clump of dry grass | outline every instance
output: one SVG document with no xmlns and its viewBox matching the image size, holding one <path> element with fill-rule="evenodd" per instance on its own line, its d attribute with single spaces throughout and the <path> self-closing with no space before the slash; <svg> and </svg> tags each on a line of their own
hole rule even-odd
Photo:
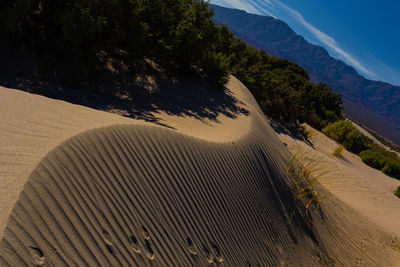
<svg viewBox="0 0 400 267">
<path fill-rule="evenodd" d="M 315 131 L 311 129 L 311 130 L 306 131 L 306 135 L 307 139 L 309 139 L 315 136 Z"/>
<path fill-rule="evenodd" d="M 336 156 L 336 157 L 341 155 L 341 154 L 344 150 L 345 149 L 343 145 L 341 145 L 337 147 L 332 153 L 332 155 Z"/>
<path fill-rule="evenodd" d="M 305 210 L 306 218 L 310 224 L 314 226 L 314 223 L 310 215 L 310 209 L 313 207 L 314 210 L 318 210 L 320 203 L 327 197 L 323 195 L 319 181 L 321 179 L 325 176 L 332 171 L 322 160 L 317 160 L 307 157 L 307 153 L 301 152 L 303 151 L 299 151 L 293 155 L 288 164 L 287 168 L 287 172 L 289 176 L 293 182 L 295 194 L 296 198 L 304 201 L 305 205 Z"/>
</svg>

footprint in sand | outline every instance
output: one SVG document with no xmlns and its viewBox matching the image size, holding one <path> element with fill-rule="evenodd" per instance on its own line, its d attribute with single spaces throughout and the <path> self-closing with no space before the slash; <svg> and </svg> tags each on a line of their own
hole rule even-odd
<svg viewBox="0 0 400 267">
<path fill-rule="evenodd" d="M 110 235 L 104 228 L 102 232 L 103 236 L 103 239 L 105 243 L 107 248 L 111 254 L 114 254 L 114 250 L 112 240 Z"/>
<path fill-rule="evenodd" d="M 146 239 L 144 243 L 144 249 L 145 247 L 147 257 L 151 260 L 153 260 L 155 257 L 155 255 L 150 243 L 149 240 Z"/>
<path fill-rule="evenodd" d="M 211 254 L 210 250 L 206 247 L 207 246 L 203 244 L 203 250 L 206 256 L 206 258 L 208 262 L 208 263 L 212 264 L 214 262 L 214 258 Z"/>
<path fill-rule="evenodd" d="M 38 266 L 43 266 L 46 260 L 46 258 L 42 250 L 36 247 L 31 246 L 30 245 L 29 250 L 33 258 L 33 264 L 35 267 Z"/>
<path fill-rule="evenodd" d="M 141 251 L 138 245 L 138 241 L 135 236 L 131 235 L 129 238 L 132 250 L 137 254 L 141 254 Z"/>
<path fill-rule="evenodd" d="M 146 227 L 144 226 L 142 226 L 142 234 L 145 239 L 148 240 L 150 239 L 150 235 Z"/>
<path fill-rule="evenodd" d="M 188 238 L 187 236 L 187 244 L 189 247 L 189 252 L 192 256 L 196 256 L 198 255 L 197 250 L 192 241 L 189 236 Z"/>
<path fill-rule="evenodd" d="M 143 245 L 145 249 L 145 253 L 147 257 L 151 260 L 152 260 L 155 258 L 155 254 L 151 246 L 150 239 L 150 234 L 146 227 L 143 225 L 141 226 L 142 230 L 142 235 L 144 239 L 144 241 Z"/>
<path fill-rule="evenodd" d="M 217 244 L 211 241 L 210 242 L 210 243 L 214 251 L 216 256 L 215 260 L 217 261 L 215 262 L 222 263 L 223 263 L 223 258 L 221 256 L 220 250 Z"/>
<path fill-rule="evenodd" d="M 211 249 L 208 249 L 206 245 L 203 244 L 203 250 L 206 256 L 206 258 L 208 262 L 210 265 L 214 263 L 218 266 L 224 262 L 223 258 L 221 256 L 220 250 L 217 244 L 211 241 L 210 242 L 211 246 L 214 252 L 215 258 L 213 255 L 210 250 Z"/>
</svg>

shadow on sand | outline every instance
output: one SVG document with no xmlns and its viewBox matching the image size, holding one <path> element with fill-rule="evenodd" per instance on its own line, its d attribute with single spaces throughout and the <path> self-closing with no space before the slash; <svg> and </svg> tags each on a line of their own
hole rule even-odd
<svg viewBox="0 0 400 267">
<path fill-rule="evenodd" d="M 310 146 L 310 147 L 315 148 L 314 146 L 302 132 L 304 132 L 304 129 L 299 128 L 298 126 L 290 125 L 285 125 L 284 123 L 276 121 L 272 119 L 270 119 L 270 124 L 271 126 L 277 134 L 284 134 L 290 136 L 294 139 L 296 139 L 304 142 Z"/>
<path fill-rule="evenodd" d="M 222 114 L 229 117 L 234 118 L 241 114 L 248 115 L 248 111 L 240 101 L 227 90 L 217 89 L 207 85 L 197 77 L 187 76 L 172 77 L 152 66 L 141 74 L 127 78 L 114 76 L 102 77 L 96 82 L 96 86 L 87 87 L 82 89 L 73 89 L 54 85 L 55 83 L 47 82 L 34 78 L 24 70 L 5 71 L 0 74 L 0 86 L 18 89 L 56 99 L 62 100 L 100 110 L 113 112 L 123 116 L 155 123 L 166 127 L 173 128 L 157 117 L 157 113 L 166 113 L 170 115 L 192 117 L 201 121 L 208 120 L 218 122 L 218 115 Z"/>
</svg>

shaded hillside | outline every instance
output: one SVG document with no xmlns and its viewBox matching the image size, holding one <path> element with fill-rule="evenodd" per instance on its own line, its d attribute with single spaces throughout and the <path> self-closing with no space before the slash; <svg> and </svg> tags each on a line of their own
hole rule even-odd
<svg viewBox="0 0 400 267">
<path fill-rule="evenodd" d="M 278 57 L 285 58 L 298 64 L 305 68 L 309 73 L 311 80 L 315 82 L 325 82 L 335 91 L 343 95 L 345 112 L 353 118 L 365 124 L 398 144 L 400 143 L 400 87 L 377 81 L 368 80 L 358 74 L 354 69 L 343 62 L 330 56 L 324 48 L 308 43 L 302 36 L 298 35 L 285 23 L 275 18 L 250 14 L 240 10 L 230 9 L 212 5 L 215 12 L 214 19 L 227 25 L 236 35 L 255 47 L 264 50 L 269 54 Z M 374 113 L 374 120 L 370 121 L 370 117 L 363 114 L 369 114 Z M 352 107 L 357 103 L 357 108 Z"/>
</svg>

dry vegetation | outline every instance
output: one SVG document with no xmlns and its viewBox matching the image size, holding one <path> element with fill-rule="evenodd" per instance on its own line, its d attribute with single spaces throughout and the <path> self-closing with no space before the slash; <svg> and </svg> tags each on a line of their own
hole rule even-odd
<svg viewBox="0 0 400 267">
<path fill-rule="evenodd" d="M 320 161 L 313 160 L 308 158 L 304 152 L 299 151 L 291 158 L 287 167 L 287 172 L 292 181 L 294 185 L 294 189 L 296 198 L 305 201 L 305 210 L 307 219 L 313 226 L 314 223 L 310 216 L 310 208 L 313 208 L 318 211 L 319 203 L 326 197 L 321 194 L 321 190 L 319 190 L 320 185 L 318 181 L 321 178 L 330 171 L 325 170 Z"/>
<path fill-rule="evenodd" d="M 344 150 L 345 149 L 343 145 L 341 145 L 337 147 L 332 153 L 332 155 L 333 155 L 337 157 L 341 155 L 341 154 Z"/>
</svg>

